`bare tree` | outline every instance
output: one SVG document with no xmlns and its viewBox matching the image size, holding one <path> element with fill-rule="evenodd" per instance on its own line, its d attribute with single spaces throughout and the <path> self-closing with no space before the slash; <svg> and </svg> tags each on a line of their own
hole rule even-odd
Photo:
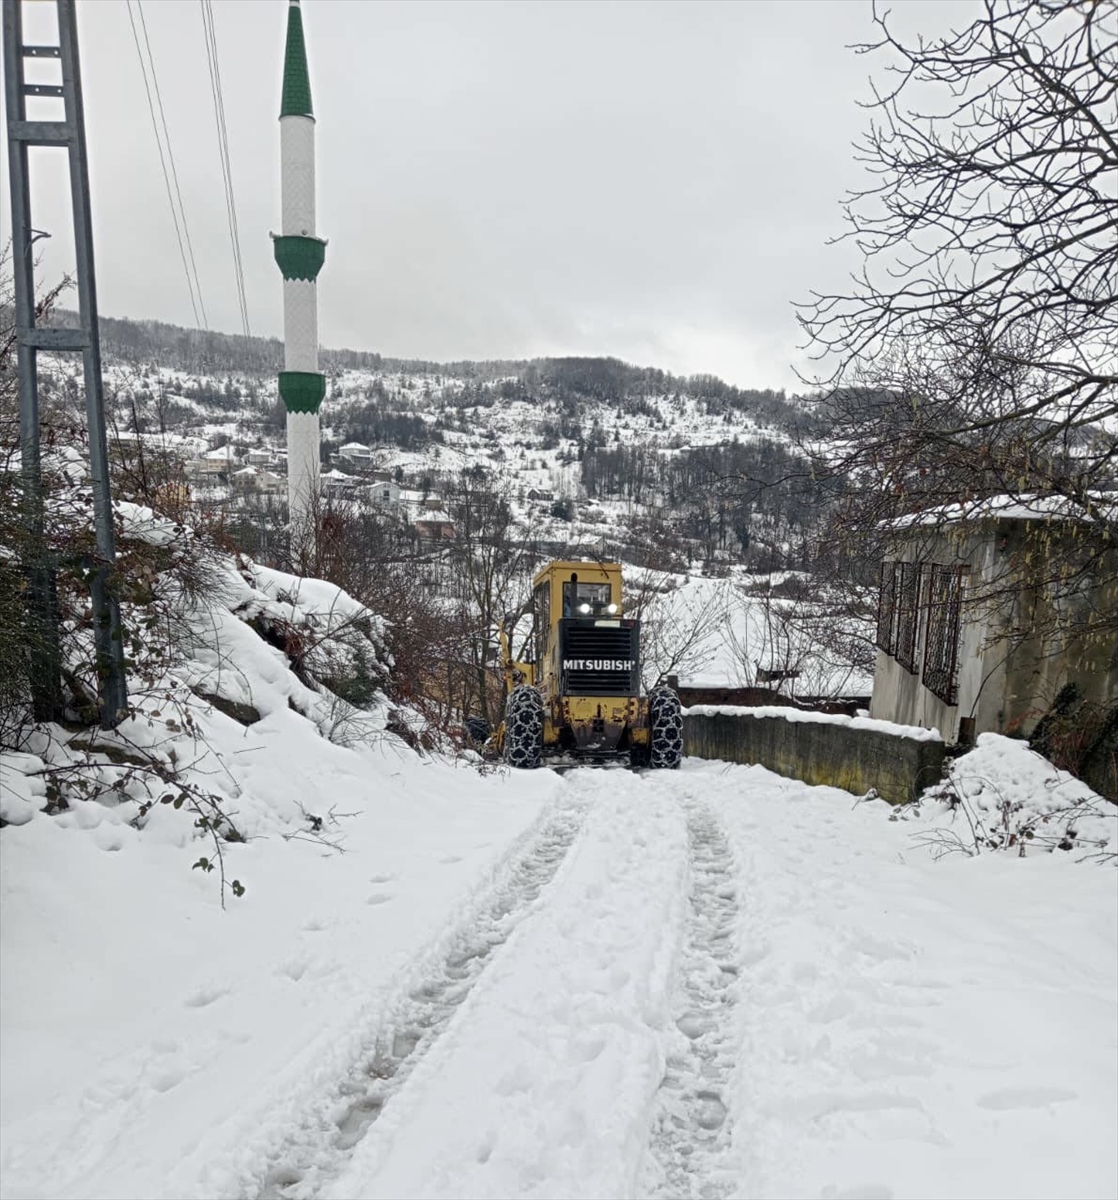
<svg viewBox="0 0 1118 1200">
<path fill-rule="evenodd" d="M 1065 556 L 1051 544 L 1035 555 L 1054 586 L 1078 588 L 1086 577 L 1112 579 L 1104 551 L 1118 543 L 1114 507 L 1103 494 L 1118 481 L 1118 84 L 1118 6 L 1093 0 L 983 0 L 980 13 L 967 27 L 936 40 L 909 42 L 894 33 L 888 14 L 874 9 L 879 39 L 856 50 L 889 58 L 886 87 L 875 88 L 870 129 L 856 151 L 876 182 L 844 200 L 847 233 L 863 254 L 863 266 L 846 292 L 814 295 L 799 314 L 822 368 L 820 412 L 839 448 L 816 454 L 817 466 L 850 484 L 835 530 L 845 544 L 846 567 L 879 558 L 878 530 L 896 514 L 1004 494 L 1019 498 L 1064 497 L 1084 525 Z"/>
<path fill-rule="evenodd" d="M 471 468 L 446 485 L 447 513 L 454 519 L 454 539 L 449 544 L 449 557 L 458 578 L 462 626 L 473 630 L 473 635 L 462 644 L 477 684 L 470 699 L 476 706 L 478 715 L 491 724 L 497 715 L 492 681 L 494 677 L 489 660 L 489 647 L 494 640 L 499 622 L 505 614 L 518 608 L 529 592 L 532 570 L 540 558 L 534 537 L 518 526 L 508 495 L 479 470 Z"/>
<path fill-rule="evenodd" d="M 726 653 L 724 636 L 731 602 L 731 588 L 726 580 L 704 581 L 696 586 L 676 587 L 672 579 L 650 569 L 627 578 L 625 590 L 625 615 L 641 619 L 641 665 L 643 686 L 649 689 L 680 673 L 695 675 L 717 663 Z"/>
</svg>

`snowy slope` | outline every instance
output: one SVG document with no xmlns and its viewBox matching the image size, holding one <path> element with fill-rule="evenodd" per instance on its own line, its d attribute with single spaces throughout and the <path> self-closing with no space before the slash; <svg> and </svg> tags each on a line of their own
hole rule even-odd
<svg viewBox="0 0 1118 1200">
<path fill-rule="evenodd" d="M 160 642 L 160 628 L 148 626 L 129 689 L 133 713 L 113 733 L 40 725 L 0 759 L 0 1189 L 11 1196 L 217 1194 L 205 1180 L 211 1162 L 221 1162 L 229 1178 L 245 1146 L 269 1121 L 287 1126 L 350 1062 L 425 948 L 437 944 L 448 924 L 500 870 L 511 845 L 527 834 L 559 782 L 547 775 L 512 784 L 449 760 L 417 755 L 387 727 L 404 728 L 409 720 L 377 694 L 367 709 L 346 704 L 322 685 L 364 660 L 376 672 L 387 670 L 382 621 L 333 585 L 265 569 L 245 559 L 217 558 L 207 593 L 177 607 L 174 662 L 144 659 Z M 126 539 L 165 547 L 192 535 L 138 505 L 117 506 Z M 128 605 L 125 627 L 142 631 L 145 609 Z"/>
</svg>

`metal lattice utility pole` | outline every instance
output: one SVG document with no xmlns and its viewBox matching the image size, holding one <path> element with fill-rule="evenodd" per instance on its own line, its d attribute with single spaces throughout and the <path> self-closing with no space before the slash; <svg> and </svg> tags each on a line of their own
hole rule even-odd
<svg viewBox="0 0 1118 1200">
<path fill-rule="evenodd" d="M 32 675 L 34 709 L 38 720 L 60 716 L 61 700 L 58 613 L 53 567 L 46 552 L 39 438 L 37 351 L 81 351 L 83 359 L 97 556 L 90 577 L 102 728 L 113 728 L 126 713 L 127 698 L 119 604 L 109 588 L 115 557 L 99 341 L 86 142 L 74 0 L 56 0 L 59 45 L 26 45 L 23 37 L 22 0 L 3 0 L 3 51 L 12 217 L 12 232 L 21 430 L 22 475 L 31 547 L 28 564 L 30 615 L 35 627 L 35 658 Z M 28 147 L 48 146 L 67 150 L 74 231 L 79 314 L 79 328 L 42 328 L 35 325 L 34 230 L 31 214 Z M 28 84 L 25 77 L 25 59 L 59 59 L 61 68 L 61 84 Z M 60 120 L 27 120 L 27 97 L 61 99 L 64 117 Z"/>
</svg>

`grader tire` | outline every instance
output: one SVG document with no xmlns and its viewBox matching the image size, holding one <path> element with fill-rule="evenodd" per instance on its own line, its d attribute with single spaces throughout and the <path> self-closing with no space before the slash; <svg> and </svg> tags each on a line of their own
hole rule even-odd
<svg viewBox="0 0 1118 1200">
<path fill-rule="evenodd" d="M 542 696 L 535 687 L 522 685 L 515 688 L 507 697 L 505 713 L 504 756 L 507 765 L 521 769 L 534 769 L 540 765 L 543 745 L 543 719 L 544 709 Z"/>
<path fill-rule="evenodd" d="M 649 696 L 649 711 L 651 746 L 650 765 L 653 769 L 678 769 L 682 758 L 682 717 L 679 697 L 674 690 L 666 686 L 661 686 L 652 690 Z"/>
</svg>

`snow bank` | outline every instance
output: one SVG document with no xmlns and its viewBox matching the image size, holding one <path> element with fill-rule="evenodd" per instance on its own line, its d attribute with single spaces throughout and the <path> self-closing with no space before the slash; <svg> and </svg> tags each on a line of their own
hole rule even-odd
<svg viewBox="0 0 1118 1200">
<path fill-rule="evenodd" d="M 975 749 L 951 762 L 947 778 L 926 791 L 917 803 L 897 813 L 898 818 L 918 821 L 927 827 L 921 839 L 941 854 L 959 850 L 972 854 L 993 850 L 1010 852 L 1022 857 L 1057 850 L 1069 852 L 1075 859 L 1095 859 L 1118 864 L 1118 806 L 1102 798 L 1086 784 L 1030 749 L 1027 742 L 986 732 L 978 737 Z"/>
<path fill-rule="evenodd" d="M 779 718 L 796 722 L 823 723 L 911 738 L 917 740 L 943 740 L 938 729 L 909 726 L 867 717 L 851 717 L 841 714 L 829 714 L 783 706 L 757 706 L 695 705 L 683 710 L 684 715 L 701 716 L 747 716 L 759 718 Z"/>
</svg>

